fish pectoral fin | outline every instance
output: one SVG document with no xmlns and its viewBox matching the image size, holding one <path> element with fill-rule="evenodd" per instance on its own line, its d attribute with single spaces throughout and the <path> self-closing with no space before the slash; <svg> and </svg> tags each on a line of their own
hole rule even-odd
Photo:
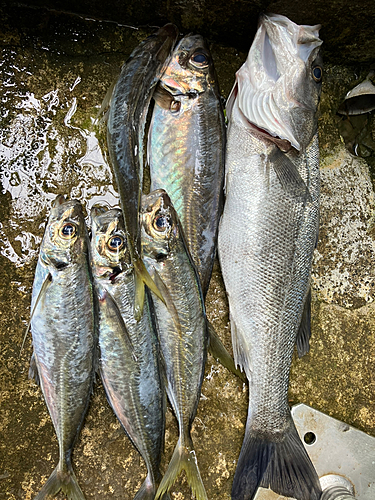
<svg viewBox="0 0 375 500">
<path fill-rule="evenodd" d="M 212 356 L 216 359 L 226 368 L 243 381 L 246 381 L 246 376 L 235 366 L 234 361 L 232 357 L 227 350 L 221 340 L 211 323 L 207 321 L 208 326 L 209 340 L 208 349 Z"/>
<path fill-rule="evenodd" d="M 30 379 L 34 380 L 36 384 L 40 386 L 40 380 L 35 353 L 33 350 L 33 352 L 30 361 L 30 363 L 28 375 Z"/>
<path fill-rule="evenodd" d="M 291 160 L 279 148 L 275 147 L 272 152 L 268 157 L 269 165 L 272 166 L 281 185 L 286 192 L 293 197 L 301 198 L 306 202 L 311 202 L 312 200 L 311 195 L 297 168 Z"/>
<path fill-rule="evenodd" d="M 43 282 L 38 295 L 31 313 L 30 318 L 23 340 L 20 351 L 19 355 L 20 357 L 27 337 L 27 335 L 30 329 L 33 316 L 40 301 L 44 296 L 52 281 L 52 277 L 51 273 L 48 273 Z"/>
<path fill-rule="evenodd" d="M 136 357 L 134 349 L 129 333 L 119 308 L 115 300 L 110 293 L 106 290 L 103 298 L 99 299 L 102 302 L 106 301 L 107 306 L 113 313 L 116 317 L 119 325 L 120 326 L 119 333 L 121 333 L 121 337 L 125 342 L 134 360 L 137 361 L 137 357 Z"/>
<path fill-rule="evenodd" d="M 141 259 L 136 259 L 133 263 L 135 274 L 135 292 L 134 315 L 135 319 L 139 321 L 142 315 L 144 305 L 145 295 L 144 285 L 147 285 L 150 290 L 165 304 L 166 303 L 162 293 L 154 282 Z"/>
<path fill-rule="evenodd" d="M 303 313 L 300 326 L 297 335 L 296 342 L 297 350 L 299 358 L 300 358 L 309 352 L 309 342 L 311 335 L 311 287 L 305 301 Z"/>
</svg>

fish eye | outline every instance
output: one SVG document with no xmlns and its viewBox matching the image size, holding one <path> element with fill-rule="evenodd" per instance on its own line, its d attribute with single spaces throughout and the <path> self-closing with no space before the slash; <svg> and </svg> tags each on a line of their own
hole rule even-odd
<svg viewBox="0 0 375 500">
<path fill-rule="evenodd" d="M 60 236 L 64 239 L 70 239 L 74 237 L 77 231 L 77 227 L 72 223 L 70 222 L 66 222 L 62 227 L 59 232 Z"/>
<path fill-rule="evenodd" d="M 124 245 L 124 238 L 120 236 L 117 235 L 112 237 L 107 241 L 107 245 L 110 251 L 117 251 L 121 249 Z"/>
<path fill-rule="evenodd" d="M 158 231 L 166 231 L 164 230 L 171 226 L 171 222 L 169 217 L 162 215 L 160 215 L 156 217 L 154 221 L 154 228 Z"/>
<path fill-rule="evenodd" d="M 178 113 L 180 110 L 181 106 L 181 102 L 176 100 L 173 100 L 170 105 L 170 109 L 171 113 Z"/>
<path fill-rule="evenodd" d="M 322 79 L 322 68 L 319 66 L 317 66 L 313 68 L 312 73 L 313 79 L 318 83 L 320 83 Z"/>
<path fill-rule="evenodd" d="M 201 52 L 197 52 L 195 53 L 194 53 L 190 60 L 191 60 L 192 64 L 197 67 L 204 67 L 208 65 L 208 59 L 207 55 Z"/>
</svg>

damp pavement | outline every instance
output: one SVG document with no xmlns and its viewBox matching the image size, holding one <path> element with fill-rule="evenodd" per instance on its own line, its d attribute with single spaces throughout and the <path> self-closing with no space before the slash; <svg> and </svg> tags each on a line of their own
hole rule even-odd
<svg viewBox="0 0 375 500">
<path fill-rule="evenodd" d="M 105 127 L 101 124 L 95 125 L 98 113 L 108 90 L 133 48 L 155 28 L 142 29 L 65 14 L 21 7 L 10 12 L 0 7 L 1 90 L 0 135 L 0 453 L 0 500 L 31 500 L 58 463 L 58 445 L 40 389 L 27 376 L 32 347 L 30 335 L 26 340 L 24 349 L 19 352 L 29 319 L 32 283 L 39 248 L 51 200 L 60 193 L 79 199 L 87 211 L 94 203 L 117 204 L 118 197 L 105 146 Z M 347 91 L 367 75 L 369 66 L 337 65 L 331 58 L 326 64 L 319 122 L 322 188 L 320 234 L 314 262 L 312 281 L 312 335 L 310 352 L 300 360 L 295 356 L 292 366 L 289 397 L 291 405 L 302 402 L 375 436 L 375 256 L 374 181 L 372 168 L 364 159 L 351 156 L 338 133 L 336 111 Z M 248 395 L 247 386 L 223 368 L 209 355 L 198 409 L 192 432 L 201 474 L 210 500 L 229 500 L 233 477 L 244 433 Z M 147 472 L 142 460 L 122 430 L 106 400 L 101 383 L 97 381 L 86 420 L 73 452 L 73 466 L 87 500 L 133 499 Z M 219 266 L 216 262 L 206 303 L 208 316 L 227 348 L 231 350 L 228 307 Z M 213 43 L 211 48 L 223 97 L 228 97 L 235 75 L 247 53 Z M 172 411 L 168 407 L 163 468 L 167 465 L 178 437 L 177 426 Z M 183 474 L 171 491 L 173 500 L 190 499 L 190 492 Z"/>
</svg>

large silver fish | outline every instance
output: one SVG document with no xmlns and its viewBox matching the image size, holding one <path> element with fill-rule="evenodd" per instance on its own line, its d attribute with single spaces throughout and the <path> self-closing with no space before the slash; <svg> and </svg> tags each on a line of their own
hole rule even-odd
<svg viewBox="0 0 375 500">
<path fill-rule="evenodd" d="M 107 139 L 110 157 L 117 183 L 120 197 L 120 202 L 124 217 L 129 251 L 136 278 L 135 316 L 139 319 L 142 312 L 144 296 L 143 282 L 160 297 L 159 292 L 148 275 L 140 256 L 140 245 L 139 212 L 141 199 L 143 179 L 143 140 L 148 109 L 155 88 L 168 62 L 169 55 L 178 35 L 177 27 L 172 24 L 167 24 L 145 40 L 134 50 L 124 65 L 119 78 L 112 94 L 107 129 Z"/>
<path fill-rule="evenodd" d="M 147 476 L 135 498 L 139 500 L 153 499 L 161 477 L 159 468 L 164 438 L 165 414 L 165 390 L 161 378 L 159 367 L 159 352 L 154 322 L 151 317 L 150 304 L 146 301 L 140 321 L 135 321 L 133 313 L 135 286 L 134 272 L 130 261 L 122 215 L 118 208 L 106 211 L 94 207 L 91 212 L 92 222 L 92 263 L 94 278 L 99 295 L 99 338 L 100 356 L 99 365 L 102 381 L 109 401 L 116 415 L 133 443 L 145 461 L 147 468 Z"/>
<path fill-rule="evenodd" d="M 72 468 L 71 459 L 72 448 L 81 428 L 91 394 L 94 379 L 97 342 L 96 315 L 89 256 L 88 237 L 85 222 L 80 203 L 76 200 L 67 201 L 63 196 L 58 196 L 53 204 L 40 250 L 33 287 L 31 327 L 34 351 L 31 361 L 29 375 L 37 380 L 41 387 L 57 435 L 59 446 L 59 463 L 35 499 L 40 500 L 53 497 L 61 490 L 72 500 L 84 500 L 84 496 L 78 484 Z"/>
<path fill-rule="evenodd" d="M 263 15 L 247 59 L 236 75 L 236 81 L 227 105 L 229 123 L 225 178 L 226 201 L 219 229 L 218 249 L 224 281 L 228 296 L 235 362 L 245 371 L 249 381 L 249 405 L 245 436 L 233 482 L 232 495 L 233 500 L 251 500 L 256 493 L 258 486 L 269 487 L 277 493 L 300 500 L 318 500 L 321 494 L 318 477 L 298 435 L 291 417 L 287 399 L 291 360 L 297 338 L 299 354 L 308 351 L 309 329 L 309 290 L 312 259 L 318 233 L 320 179 L 317 131 L 317 109 L 321 88 L 322 70 L 319 49 L 322 42 L 318 37 L 319 26 L 299 26 L 281 15 Z"/>
<path fill-rule="evenodd" d="M 175 49 L 154 95 L 155 104 L 149 131 L 148 149 L 151 183 L 151 191 L 164 188 L 170 197 L 182 225 L 191 255 L 198 271 L 204 296 L 207 292 L 216 251 L 218 223 L 222 212 L 225 145 L 225 126 L 218 85 L 211 55 L 207 44 L 200 35 L 188 35 L 181 40 Z"/>
<path fill-rule="evenodd" d="M 187 249 L 177 215 L 165 190 L 157 190 L 142 198 L 142 248 L 145 265 L 166 299 L 167 306 L 156 297 L 154 299 L 160 345 L 165 368 L 167 383 L 167 393 L 178 421 L 179 429 L 179 438 L 168 467 L 158 489 L 155 499 L 160 497 L 171 488 L 180 471 L 185 470 L 188 482 L 195 497 L 199 500 L 207 500 L 205 489 L 200 475 L 190 431 L 199 401 L 207 351 L 207 325 L 203 300 L 198 275 Z"/>
</svg>

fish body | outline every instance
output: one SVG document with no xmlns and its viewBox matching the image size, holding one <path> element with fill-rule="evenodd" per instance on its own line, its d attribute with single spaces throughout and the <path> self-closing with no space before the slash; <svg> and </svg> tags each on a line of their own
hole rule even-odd
<svg viewBox="0 0 375 500">
<path fill-rule="evenodd" d="M 187 249 L 177 215 L 167 194 L 162 190 L 157 190 L 142 198 L 142 246 L 145 265 L 166 299 L 166 305 L 157 298 L 154 298 L 155 312 L 158 328 L 159 340 L 167 382 L 167 393 L 179 425 L 179 439 L 166 472 L 157 491 L 156 499 L 168 491 L 181 471 L 185 470 L 188 482 L 197 500 L 208 499 L 200 475 L 190 432 L 199 401 L 207 352 L 207 326 L 203 298 L 197 273 Z"/>
<path fill-rule="evenodd" d="M 322 73 L 319 51 L 318 26 L 298 26 L 283 16 L 271 15 L 262 18 L 247 60 L 236 74 L 236 82 L 227 104 L 227 112 L 229 120 L 225 183 L 226 201 L 219 229 L 219 257 L 228 298 L 235 363 L 244 370 L 249 380 L 249 405 L 245 436 L 233 482 L 232 495 L 233 500 L 249 500 L 255 497 L 258 486 L 269 487 L 279 494 L 299 500 L 318 500 L 321 494 L 318 477 L 298 435 L 291 417 L 287 398 L 291 360 L 296 340 L 301 354 L 308 351 L 309 326 L 302 323 L 310 316 L 303 311 L 310 306 L 309 286 L 313 253 L 318 237 L 320 180 L 316 114 L 319 100 Z"/>
<path fill-rule="evenodd" d="M 92 221 L 92 261 L 94 277 L 99 295 L 99 344 L 100 352 L 99 369 L 108 400 L 119 420 L 132 442 L 144 459 L 147 467 L 147 476 L 136 496 L 137 500 L 154 498 L 161 474 L 159 469 L 161 454 L 164 442 L 165 410 L 165 390 L 161 378 L 159 367 L 159 353 L 154 323 L 151 317 L 150 304 L 146 301 L 140 321 L 134 320 L 133 309 L 135 286 L 134 272 L 130 262 L 121 210 L 117 209 L 101 212 L 94 208 L 91 213 Z"/>
<path fill-rule="evenodd" d="M 97 330 L 95 316 L 95 303 L 89 259 L 88 236 L 80 202 L 75 200 L 67 201 L 60 195 L 53 203 L 40 251 L 33 288 L 31 328 L 34 349 L 29 374 L 39 382 L 57 435 L 59 446 L 59 461 L 58 465 L 37 496 L 37 500 L 53 497 L 61 490 L 72 500 L 83 500 L 84 496 L 76 480 L 71 463 L 71 454 L 74 442 L 80 431 L 92 391 L 95 370 L 97 341 Z"/>
<path fill-rule="evenodd" d="M 157 83 L 162 74 L 171 50 L 177 37 L 177 28 L 171 24 L 167 24 L 145 40 L 135 49 L 123 67 L 119 78 L 115 86 L 111 99 L 107 130 L 107 139 L 110 157 L 117 183 L 120 197 L 120 204 L 123 211 L 129 251 L 132 262 L 139 281 L 140 298 L 136 298 L 135 313 L 138 320 L 141 314 L 143 295 L 143 281 L 157 293 L 152 282 L 149 278 L 140 257 L 140 246 L 139 213 L 143 179 L 143 139 L 148 108 Z"/>
<path fill-rule="evenodd" d="M 155 104 L 149 131 L 148 148 L 148 158 L 150 167 L 151 191 L 164 188 L 170 197 L 182 225 L 190 252 L 199 274 L 204 295 L 206 295 L 216 252 L 218 223 L 222 211 L 225 146 L 225 126 L 218 85 L 211 55 L 207 44 L 200 35 L 188 35 L 181 40 L 173 52 L 169 63 L 154 94 Z"/>
</svg>

